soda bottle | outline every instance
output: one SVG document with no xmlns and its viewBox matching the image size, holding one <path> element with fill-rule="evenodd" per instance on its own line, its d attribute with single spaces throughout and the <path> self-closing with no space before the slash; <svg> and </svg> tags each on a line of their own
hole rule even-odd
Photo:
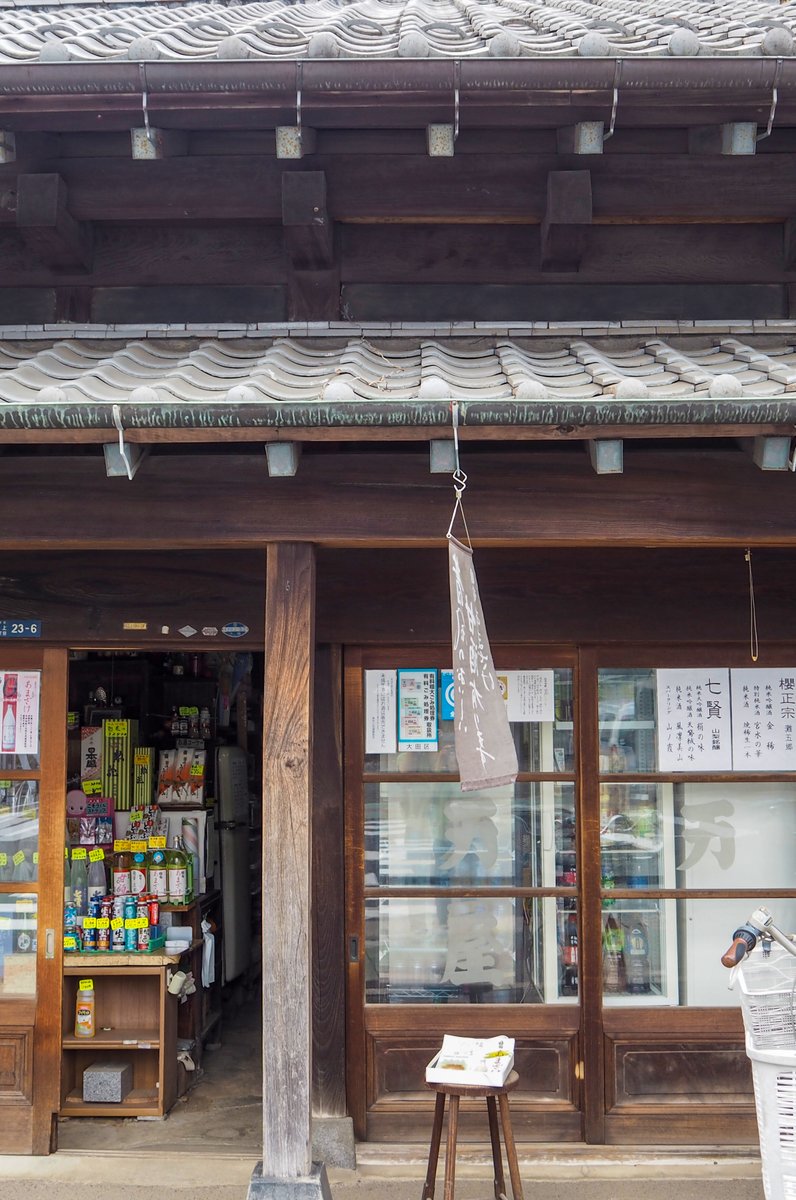
<svg viewBox="0 0 796 1200">
<path fill-rule="evenodd" d="M 75 1037 L 82 1038 L 92 1038 L 95 1034 L 95 995 L 92 980 L 83 980 L 82 983 L 91 986 L 79 988 L 76 998 L 75 1023 Z"/>
<path fill-rule="evenodd" d="M 87 912 L 87 878 L 85 848 L 76 858 L 77 851 L 73 852 L 70 876 L 70 886 L 71 902 L 75 909 L 78 917 L 85 916 Z"/>
<path fill-rule="evenodd" d="M 166 852 L 167 885 L 168 893 L 168 903 L 176 905 L 185 905 L 188 901 L 188 871 L 187 858 L 181 847 L 181 839 L 176 836 L 172 840 L 172 845 Z"/>
</svg>

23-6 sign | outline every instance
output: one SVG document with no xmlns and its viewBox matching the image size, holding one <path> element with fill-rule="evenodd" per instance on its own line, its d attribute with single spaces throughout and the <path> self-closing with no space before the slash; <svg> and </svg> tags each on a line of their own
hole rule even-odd
<svg viewBox="0 0 796 1200">
<path fill-rule="evenodd" d="M 4 620 L 0 619 L 0 638 L 39 638 L 41 635 L 42 624 L 41 620 Z"/>
</svg>

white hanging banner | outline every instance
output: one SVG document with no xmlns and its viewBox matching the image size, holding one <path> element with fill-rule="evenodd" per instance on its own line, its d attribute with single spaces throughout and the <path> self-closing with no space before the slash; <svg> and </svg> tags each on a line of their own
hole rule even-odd
<svg viewBox="0 0 796 1200">
<path fill-rule="evenodd" d="M 711 669 L 658 669 L 656 673 L 657 688 L 658 740 L 658 767 L 661 772 L 709 772 L 728 771 L 732 769 L 729 668 Z"/>
<path fill-rule="evenodd" d="M 784 668 L 744 668 L 731 670 L 733 767 L 737 771 L 796 771 L 796 667 Z"/>
<path fill-rule="evenodd" d="M 515 782 L 518 771 L 517 756 L 509 724 L 507 708 L 495 670 L 482 610 L 471 550 L 449 535 L 448 541 L 454 687 L 454 741 L 462 791 L 471 791 Z"/>
<path fill-rule="evenodd" d="M 395 670 L 365 670 L 365 754 L 395 754 L 397 749 L 397 691 Z"/>
<path fill-rule="evenodd" d="M 0 672 L 2 703 L 0 714 L 0 750 L 3 754 L 30 755 L 39 753 L 40 672 Z"/>
</svg>

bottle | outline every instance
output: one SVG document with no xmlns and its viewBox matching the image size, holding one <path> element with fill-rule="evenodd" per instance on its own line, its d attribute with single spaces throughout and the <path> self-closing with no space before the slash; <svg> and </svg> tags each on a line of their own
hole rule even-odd
<svg viewBox="0 0 796 1200">
<path fill-rule="evenodd" d="M 112 869 L 113 895 L 125 897 L 130 894 L 130 872 L 132 861 L 132 855 L 127 851 L 120 851 L 115 856 Z"/>
<path fill-rule="evenodd" d="M 16 732 L 15 709 L 11 704 L 6 706 L 6 710 L 2 725 L 2 751 L 14 751 L 16 740 Z"/>
<path fill-rule="evenodd" d="M 202 739 L 207 740 L 211 738 L 211 720 L 210 711 L 207 706 L 203 706 L 200 711 L 199 718 L 199 734 Z"/>
<path fill-rule="evenodd" d="M 89 905 L 94 899 L 101 899 L 107 894 L 107 884 L 105 866 L 102 860 L 99 859 L 90 861 L 87 876 L 87 896 Z"/>
<path fill-rule="evenodd" d="M 176 836 L 172 840 L 172 846 L 166 852 L 168 903 L 176 905 L 184 905 L 188 903 L 188 870 L 186 857 L 181 848 L 181 839 Z"/>
<path fill-rule="evenodd" d="M 168 895 L 167 868 L 166 863 L 166 851 L 158 848 L 151 850 L 149 858 L 148 881 L 148 892 L 162 902 L 166 902 Z"/>
<path fill-rule="evenodd" d="M 644 923 L 637 919 L 633 923 L 627 936 L 625 951 L 626 986 L 629 993 L 634 994 L 648 994 L 651 990 L 649 955 L 649 941 Z"/>
<path fill-rule="evenodd" d="M 70 888 L 71 902 L 75 909 L 78 917 L 86 916 L 87 910 L 87 877 L 85 849 L 80 857 L 75 857 L 75 850 L 73 852 L 70 876 Z"/>
<path fill-rule="evenodd" d="M 90 984 L 90 987 L 81 987 L 78 991 L 76 999 L 75 1022 L 75 1038 L 92 1038 L 95 1034 L 95 995 L 92 980 L 84 980 L 80 983 Z"/>
<path fill-rule="evenodd" d="M 614 916 L 610 915 L 606 920 L 603 932 L 603 988 L 606 993 L 618 993 L 624 991 L 626 985 L 624 955 L 624 947 L 625 943 L 624 932 Z"/>
<path fill-rule="evenodd" d="M 130 894 L 134 896 L 138 896 L 147 892 L 148 867 L 147 854 L 143 852 L 137 851 L 132 856 L 132 861 L 130 871 Z"/>
<path fill-rule="evenodd" d="M 578 989 L 578 925 L 576 913 L 570 912 L 567 916 L 564 928 L 564 941 L 562 951 L 563 972 L 562 976 L 561 991 L 563 995 L 577 995 Z"/>
</svg>

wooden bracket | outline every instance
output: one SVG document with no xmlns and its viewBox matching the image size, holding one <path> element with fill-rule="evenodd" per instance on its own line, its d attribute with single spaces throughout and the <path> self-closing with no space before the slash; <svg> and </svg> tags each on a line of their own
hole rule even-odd
<svg viewBox="0 0 796 1200">
<path fill-rule="evenodd" d="M 282 212 L 284 243 L 289 265 L 288 292 L 288 320 L 336 320 L 340 313 L 340 281 L 339 264 L 335 263 L 334 226 L 327 209 L 326 192 L 326 177 L 324 171 L 285 171 L 282 176 Z"/>
<path fill-rule="evenodd" d="M 592 201 L 591 176 L 589 171 L 552 171 L 547 176 L 547 202 L 545 215 L 541 227 L 541 266 L 543 270 L 577 271 L 586 248 L 587 240 L 592 221 Z"/>
<path fill-rule="evenodd" d="M 38 174 L 20 174 L 17 179 L 16 226 L 25 244 L 40 261 L 54 270 L 90 270 L 92 258 L 91 227 L 74 219 L 67 207 L 67 186 L 60 174 Z"/>
</svg>

